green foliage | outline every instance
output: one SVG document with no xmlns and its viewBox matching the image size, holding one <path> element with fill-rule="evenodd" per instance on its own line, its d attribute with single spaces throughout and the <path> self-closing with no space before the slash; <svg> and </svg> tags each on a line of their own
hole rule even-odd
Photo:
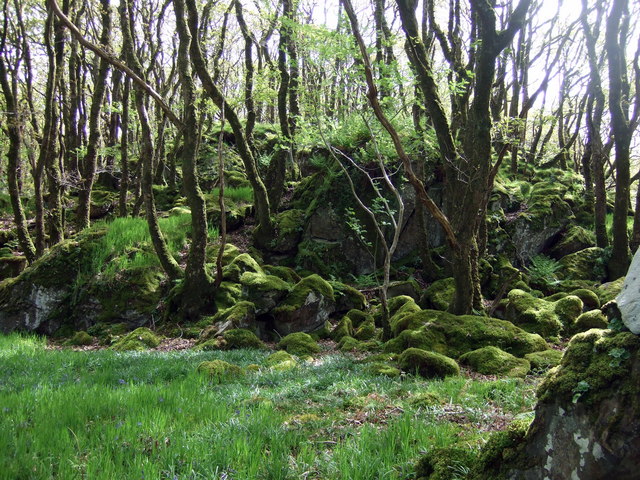
<svg viewBox="0 0 640 480">
<path fill-rule="evenodd" d="M 281 339 L 277 346 L 280 349 L 286 350 L 289 353 L 301 357 L 308 356 L 320 352 L 320 347 L 311 336 L 303 332 L 296 332 L 288 335 Z"/>
<path fill-rule="evenodd" d="M 562 267 L 562 266 L 559 262 L 544 255 L 537 255 L 532 257 L 530 266 L 526 268 L 527 272 L 532 283 L 546 287 L 557 284 L 559 281 L 556 274 Z"/>
<path fill-rule="evenodd" d="M 235 202 L 241 202 L 249 204 L 253 202 L 253 189 L 249 185 L 244 187 L 226 187 L 224 191 L 224 198 L 229 199 Z M 212 197 L 218 198 L 220 190 L 219 187 L 216 187 L 211 190 Z"/>
</svg>

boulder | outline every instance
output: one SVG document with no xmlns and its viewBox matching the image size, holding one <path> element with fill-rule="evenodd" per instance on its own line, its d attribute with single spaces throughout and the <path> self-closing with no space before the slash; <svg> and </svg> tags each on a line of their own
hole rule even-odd
<svg viewBox="0 0 640 480">
<path fill-rule="evenodd" d="M 433 282 L 424 292 L 420 299 L 420 306 L 427 309 L 441 310 L 446 311 L 453 300 L 455 293 L 455 280 L 451 277 Z"/>
<path fill-rule="evenodd" d="M 628 332 L 618 333 L 608 330 L 594 330 L 574 336 L 571 341 L 559 367 L 552 369 L 538 390 L 539 400 L 535 410 L 535 418 L 524 438 L 510 445 L 510 458 L 503 457 L 504 449 L 495 452 L 494 461 L 484 462 L 485 470 L 473 477 L 478 479 L 505 478 L 517 480 L 560 479 L 603 479 L 630 480 L 637 479 L 640 468 L 640 384 L 640 337 Z"/>
<path fill-rule="evenodd" d="M 486 375 L 497 375 L 513 377 L 524 377 L 529 371 L 531 366 L 528 360 L 516 357 L 494 346 L 488 346 L 463 354 L 459 359 L 459 363 L 470 366 L 476 372 Z"/>
<path fill-rule="evenodd" d="M 617 297 L 616 302 L 621 314 L 622 320 L 626 327 L 632 332 L 640 335 L 640 249 L 634 256 L 624 281 L 621 291 Z"/>
<path fill-rule="evenodd" d="M 292 333 L 286 336 L 277 344 L 277 349 L 284 350 L 290 354 L 295 355 L 300 357 L 309 356 L 314 354 L 320 352 L 320 347 L 311 336 L 303 332 L 295 332 L 297 333 Z"/>
<path fill-rule="evenodd" d="M 493 345 L 516 356 L 521 357 L 528 353 L 544 350 L 548 348 L 546 341 L 539 335 L 529 333 L 507 321 L 492 318 L 469 315 L 457 316 L 446 312 L 431 310 L 425 310 L 410 314 L 406 321 L 415 329 L 404 330 L 395 338 L 388 341 L 384 346 L 385 352 L 400 353 L 411 346 L 443 354 L 453 358 L 458 358 L 463 354 L 481 347 Z"/>
<path fill-rule="evenodd" d="M 425 378 L 443 378 L 447 376 L 456 376 L 460 374 L 460 369 L 455 360 L 444 355 L 416 348 L 407 348 L 400 356 L 398 360 L 400 368 L 404 371 L 410 373 L 416 373 Z"/>
<path fill-rule="evenodd" d="M 311 332 L 323 326 L 329 317 L 335 310 L 335 303 L 332 286 L 319 276 L 314 274 L 304 278 L 298 282 L 277 306 L 271 310 L 270 314 L 273 319 L 273 328 L 281 335 L 286 335 L 293 332 Z"/>
</svg>

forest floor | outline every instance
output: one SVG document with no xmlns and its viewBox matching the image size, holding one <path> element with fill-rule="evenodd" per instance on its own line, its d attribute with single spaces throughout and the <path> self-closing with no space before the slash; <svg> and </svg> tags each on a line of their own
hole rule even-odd
<svg viewBox="0 0 640 480">
<path fill-rule="evenodd" d="M 375 375 L 369 368 L 368 355 L 337 353 L 327 341 L 320 354 L 289 369 L 274 369 L 264 365 L 270 350 L 196 351 L 188 349 L 191 340 L 167 339 L 153 352 L 116 352 L 91 346 L 79 351 L 61 347 L 34 336 L 9 335 L 0 338 L 0 478 L 181 479 L 411 479 L 417 459 L 431 449 L 462 443 L 467 448 L 480 448 L 492 431 L 501 430 L 516 417 L 531 417 L 540 375 L 529 375 L 524 379 L 485 377 L 463 370 L 462 376 L 433 381 L 405 374 L 394 377 Z M 212 378 L 196 370 L 200 363 L 217 358 L 243 367 L 244 374 Z"/>
</svg>

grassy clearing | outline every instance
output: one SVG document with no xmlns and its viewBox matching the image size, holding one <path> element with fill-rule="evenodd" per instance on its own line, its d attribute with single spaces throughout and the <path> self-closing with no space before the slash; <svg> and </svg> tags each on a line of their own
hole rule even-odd
<svg viewBox="0 0 640 480">
<path fill-rule="evenodd" d="M 227 198 L 236 202 L 249 203 L 253 203 L 253 191 L 252 187 L 249 186 L 245 187 L 226 187 L 224 191 L 224 198 Z M 211 190 L 212 197 L 218 198 L 220 189 L 216 187 Z"/>
<path fill-rule="evenodd" d="M 366 366 L 346 355 L 330 354 L 289 371 L 264 369 L 219 383 L 195 371 L 200 362 L 217 358 L 243 366 L 251 364 L 263 365 L 267 352 L 258 351 L 139 353 L 53 351 L 45 349 L 45 341 L 35 337 L 11 335 L 0 339 L 0 479 L 44 478 L 136 479 L 408 479 L 420 453 L 462 439 L 476 446 L 494 426 L 533 408 L 533 385 L 517 380 L 479 381 L 461 377 L 438 381 L 427 381 L 410 376 L 395 379 L 368 374 Z"/>
</svg>

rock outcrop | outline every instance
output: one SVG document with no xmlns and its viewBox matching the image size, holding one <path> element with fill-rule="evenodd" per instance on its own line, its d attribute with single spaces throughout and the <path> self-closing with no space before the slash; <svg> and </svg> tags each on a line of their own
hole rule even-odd
<svg viewBox="0 0 640 480">
<path fill-rule="evenodd" d="M 616 299 L 616 302 L 621 314 L 623 323 L 632 332 L 636 334 L 640 334 L 640 250 L 637 250 L 624 281 L 621 292 Z"/>
</svg>

